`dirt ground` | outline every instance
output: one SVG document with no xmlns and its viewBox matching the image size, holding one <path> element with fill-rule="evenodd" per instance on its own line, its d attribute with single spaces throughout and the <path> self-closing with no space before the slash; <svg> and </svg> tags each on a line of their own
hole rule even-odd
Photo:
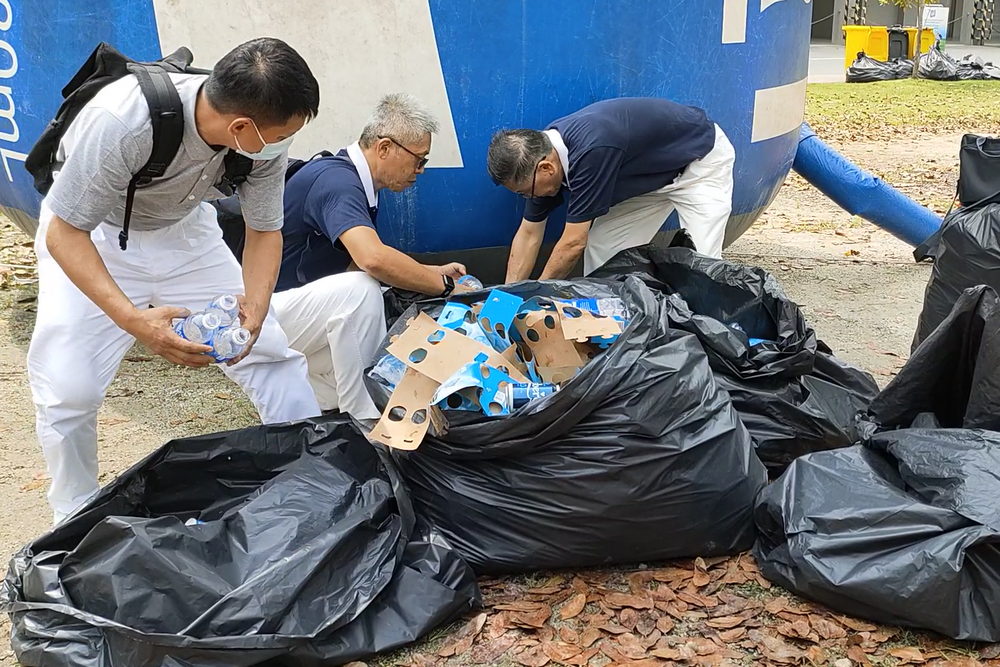
<svg viewBox="0 0 1000 667">
<path fill-rule="evenodd" d="M 930 267 L 913 263 L 910 247 L 865 222 L 851 217 L 793 174 L 761 221 L 726 252 L 731 260 L 762 266 L 776 274 L 791 297 L 799 302 L 822 339 L 840 355 L 874 373 L 881 384 L 887 382 L 906 360 Z M 256 421 L 252 408 L 237 387 L 215 369 L 195 371 L 174 367 L 135 348 L 123 363 L 100 414 L 101 482 L 106 483 L 170 438 L 240 427 Z M 35 439 L 33 409 L 25 369 L 25 357 L 33 323 L 35 285 L 30 283 L 32 257 L 28 240 L 8 223 L 0 231 L 0 261 L 8 265 L 0 295 L 4 306 L 0 313 L 0 404 L 7 406 L 0 414 L 0 507 L 6 508 L 0 527 L 0 555 L 2 559 L 48 528 L 51 517 L 45 499 L 44 463 Z M 895 138 L 892 144 L 860 142 L 839 146 L 847 157 L 878 174 L 914 198 L 943 212 L 947 206 L 957 175 L 959 135 Z M 0 622 L 0 667 L 16 665 L 8 640 L 9 625 L 5 616 Z"/>
</svg>

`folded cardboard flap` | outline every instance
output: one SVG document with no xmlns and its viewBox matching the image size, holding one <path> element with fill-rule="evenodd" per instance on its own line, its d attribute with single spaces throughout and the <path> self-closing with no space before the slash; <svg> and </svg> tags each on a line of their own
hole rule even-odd
<svg viewBox="0 0 1000 667">
<path fill-rule="evenodd" d="M 527 382 L 528 378 L 515 368 L 510 368 L 509 362 L 494 350 L 455 331 L 442 327 L 425 313 L 421 313 L 409 323 L 407 327 L 387 349 L 389 353 L 401 360 L 410 368 L 430 377 L 439 384 L 443 383 L 467 364 L 476 361 L 478 356 L 485 355 L 484 362 L 506 373 L 519 382 Z"/>
<path fill-rule="evenodd" d="M 393 391 L 390 401 L 376 426 L 370 434 L 368 438 L 394 448 L 405 450 L 416 450 L 425 436 L 432 421 L 437 421 L 436 430 L 439 434 L 443 429 L 444 419 L 437 407 L 431 405 L 431 398 L 441 384 L 411 368 L 407 368 L 402 379 Z"/>
<path fill-rule="evenodd" d="M 563 333 L 566 339 L 584 342 L 591 338 L 599 338 L 618 335 L 623 331 L 619 322 L 613 318 L 594 314 L 586 310 L 581 309 L 567 303 L 556 301 L 555 304 L 559 314 Z"/>
</svg>

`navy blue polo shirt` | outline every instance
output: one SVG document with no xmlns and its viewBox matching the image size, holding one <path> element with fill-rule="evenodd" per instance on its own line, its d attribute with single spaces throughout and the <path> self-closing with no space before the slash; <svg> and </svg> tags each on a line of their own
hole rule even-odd
<svg viewBox="0 0 1000 667">
<path fill-rule="evenodd" d="M 346 271 L 353 259 L 339 240 L 340 235 L 352 227 L 363 226 L 375 229 L 377 217 L 377 197 L 371 206 L 358 168 L 348 155 L 348 149 L 343 149 L 333 156 L 314 158 L 290 177 L 285 186 L 282 260 L 275 288 L 278 292 L 302 286 L 320 278 Z M 363 169 L 371 185 L 366 163 Z"/>
<path fill-rule="evenodd" d="M 658 98 L 620 98 L 597 102 L 552 123 L 547 129 L 557 131 L 565 144 L 568 155 L 568 182 L 556 196 L 530 199 L 525 206 L 524 218 L 533 222 L 541 222 L 563 202 L 567 189 L 569 196 L 566 221 L 571 223 L 590 221 L 607 213 L 611 207 L 628 199 L 657 190 L 673 182 L 689 164 L 706 156 L 715 146 L 715 125 L 701 109 Z"/>
</svg>

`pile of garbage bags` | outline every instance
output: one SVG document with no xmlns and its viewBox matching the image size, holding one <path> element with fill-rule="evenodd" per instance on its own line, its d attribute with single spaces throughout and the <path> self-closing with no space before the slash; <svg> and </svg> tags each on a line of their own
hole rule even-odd
<svg viewBox="0 0 1000 667">
<path fill-rule="evenodd" d="M 970 53 L 958 60 L 935 47 L 920 56 L 918 74 L 920 78 L 943 81 L 974 80 L 1000 80 L 1000 68 Z M 897 58 L 886 61 L 882 61 L 872 58 L 862 51 L 858 53 L 855 60 L 846 72 L 846 82 L 851 83 L 861 83 L 905 79 L 912 76 L 914 64 L 912 60 Z"/>
<path fill-rule="evenodd" d="M 992 62 L 985 62 L 977 56 L 969 54 L 958 60 L 936 48 L 933 48 L 921 56 L 918 69 L 918 76 L 927 79 L 943 81 L 972 80 L 1000 80 L 1000 68 L 994 66 Z"/>
<path fill-rule="evenodd" d="M 1000 595 L 1000 404 L 1000 386 L 995 378 L 1000 356 L 1000 302 L 991 287 L 979 286 L 963 292 L 948 317 L 922 342 L 893 382 L 875 399 L 864 417 L 862 442 L 851 448 L 810 454 L 796 460 L 779 480 L 762 491 L 754 517 L 761 533 L 753 551 L 765 576 L 786 588 L 843 612 L 883 623 L 928 629 L 956 639 L 1000 642 L 996 602 Z"/>
<path fill-rule="evenodd" d="M 798 306 L 786 296 L 776 280 L 764 270 L 706 257 L 684 248 L 662 248 L 651 245 L 621 252 L 594 275 L 625 280 L 630 274 L 641 278 L 657 293 L 670 327 L 694 333 L 704 349 L 719 386 L 726 390 L 754 441 L 757 454 L 775 478 L 796 458 L 809 452 L 851 446 L 858 438 L 854 417 L 878 394 L 878 386 L 869 374 L 835 357 L 829 347 L 819 340 Z"/>
<path fill-rule="evenodd" d="M 870 57 L 862 51 L 857 54 L 857 58 L 847 70 L 846 77 L 846 83 L 860 83 L 882 81 L 888 81 L 909 78 L 913 71 L 913 60 L 895 58 L 889 61 L 880 61 Z"/>
<path fill-rule="evenodd" d="M 680 557 L 734 553 L 748 548 L 755 538 L 751 514 L 754 496 L 766 482 L 766 471 L 753 452 L 753 443 L 728 394 L 719 386 L 705 350 L 696 336 L 671 326 L 668 304 L 636 277 L 619 281 L 596 280 L 527 282 L 505 287 L 507 294 L 527 302 L 567 300 L 621 300 L 629 316 L 623 333 L 561 384 L 560 390 L 497 417 L 474 411 L 439 411 L 443 422 L 429 430 L 417 450 L 389 449 L 412 495 L 416 513 L 430 521 L 479 573 L 501 573 L 644 562 Z M 377 359 L 402 339 L 412 319 L 438 320 L 446 304 L 438 300 L 416 303 L 392 326 Z M 370 375 L 365 380 L 377 405 L 386 409 L 395 390 Z M 482 299 L 475 293 L 452 298 Z"/>
<path fill-rule="evenodd" d="M 302 667 L 343 665 L 408 643 L 480 604 L 479 588 L 471 570 L 439 533 L 416 518 L 392 464 L 341 417 L 173 440 L 119 477 L 73 517 L 15 554 L 0 590 L 0 609 L 12 615 L 12 645 L 22 666 L 79 667 L 294 664 Z"/>
</svg>

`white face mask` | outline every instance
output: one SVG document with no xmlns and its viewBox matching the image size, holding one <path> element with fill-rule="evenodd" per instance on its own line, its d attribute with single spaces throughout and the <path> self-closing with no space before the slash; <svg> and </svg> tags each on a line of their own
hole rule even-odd
<svg viewBox="0 0 1000 667">
<path fill-rule="evenodd" d="M 243 150 L 240 145 L 238 137 L 235 137 L 237 145 L 238 152 L 251 159 L 264 161 L 274 159 L 279 157 L 288 150 L 294 139 L 294 135 L 273 143 L 268 144 L 263 138 L 252 118 L 251 122 L 263 146 L 260 151 L 253 153 Z"/>
</svg>

